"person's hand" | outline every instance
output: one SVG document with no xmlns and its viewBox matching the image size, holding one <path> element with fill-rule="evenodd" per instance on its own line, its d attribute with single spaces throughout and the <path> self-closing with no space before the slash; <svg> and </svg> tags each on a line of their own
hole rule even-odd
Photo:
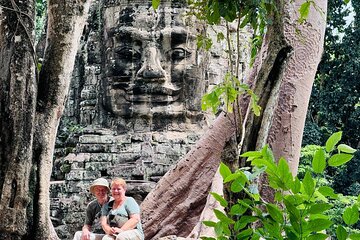
<svg viewBox="0 0 360 240">
<path fill-rule="evenodd" d="M 117 227 L 113 227 L 114 232 L 117 234 L 122 232 L 123 230 L 121 228 Z"/>
<path fill-rule="evenodd" d="M 104 230 L 106 234 L 111 235 L 113 234 L 113 229 L 112 231 L 113 228 L 108 225 L 107 224 L 104 228 L 103 226 L 103 230 Z"/>
<path fill-rule="evenodd" d="M 88 229 L 84 228 L 82 232 L 81 240 L 90 240 L 90 231 Z"/>
<path fill-rule="evenodd" d="M 117 235 L 118 234 L 117 229 L 119 228 L 115 227 L 111 227 L 111 235 Z"/>
</svg>

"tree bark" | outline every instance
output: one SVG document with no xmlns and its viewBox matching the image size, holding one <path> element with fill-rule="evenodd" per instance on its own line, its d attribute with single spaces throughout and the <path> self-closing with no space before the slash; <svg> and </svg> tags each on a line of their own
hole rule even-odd
<svg viewBox="0 0 360 240">
<path fill-rule="evenodd" d="M 44 60 L 38 82 L 35 74 L 37 65 L 34 48 L 34 33 L 35 1 L 15 1 L 1 0 L 1 23 L 0 27 L 1 57 L 1 112 L 0 162 L 1 166 L 0 175 L 0 222 L 0 239 L 56 239 L 49 217 L 49 186 L 53 152 L 58 123 L 63 110 L 66 97 L 68 91 L 76 53 L 91 1 L 87 0 L 71 1 L 62 1 L 48 0 L 48 7 L 47 44 L 45 50 Z"/>
<path fill-rule="evenodd" d="M 28 218 L 32 210 L 31 208 L 32 202 L 30 190 L 30 176 L 33 171 L 32 153 L 35 112 L 36 94 L 37 90 L 35 72 L 36 66 L 35 62 L 34 43 L 34 25 L 33 20 L 35 16 L 34 2 L 18 2 L 6 0 L 1 0 L 0 3 L 1 8 L 0 13 L 0 41 L 1 45 L 0 56 L 0 79 L 1 83 L 0 96 L 0 127 L 1 131 L 0 148 L 0 239 L 18 239 L 27 234 L 29 224 L 32 222 Z"/>
<path fill-rule="evenodd" d="M 260 52 L 247 79 L 248 83 L 259 97 L 259 103 L 262 108 L 262 113 L 260 117 L 250 116 L 246 121 L 245 140 L 242 145 L 242 152 L 258 149 L 269 143 L 274 152 L 276 159 L 282 156 L 287 159 L 294 174 L 296 175 L 307 106 L 317 66 L 321 58 L 326 21 L 326 0 L 316 2 L 317 7 L 321 9 L 322 13 L 312 7 L 305 25 L 299 25 L 297 12 L 303 1 L 297 0 L 292 3 L 288 1 L 278 1 L 276 5 L 279 12 L 275 15 L 266 35 Z M 205 201 L 212 177 L 219 163 L 221 154 L 226 143 L 239 130 L 233 114 L 224 114 L 217 118 L 206 134 L 190 152 L 178 162 L 177 166 L 166 174 L 141 205 L 143 213 L 146 239 L 154 239 L 167 235 L 175 235 L 186 237 L 199 220 L 196 214 L 202 210 L 206 211 Z M 241 111 L 243 120 L 250 100 L 244 98 L 241 103 Z M 268 194 L 265 188 L 262 188 L 264 194 Z M 193 232 L 193 236 L 197 235 Z"/>
<path fill-rule="evenodd" d="M 217 119 L 209 130 L 201 140 L 192 148 L 188 154 L 177 163 L 175 167 L 165 174 L 161 179 L 154 190 L 150 192 L 141 205 L 143 226 L 146 239 L 156 239 L 159 237 L 173 234 L 186 237 L 190 232 L 199 218 L 204 207 L 211 183 L 218 166 L 222 150 L 227 139 L 234 132 L 234 128 L 228 126 L 233 126 L 231 113 L 227 115 L 223 114 Z"/>
</svg>

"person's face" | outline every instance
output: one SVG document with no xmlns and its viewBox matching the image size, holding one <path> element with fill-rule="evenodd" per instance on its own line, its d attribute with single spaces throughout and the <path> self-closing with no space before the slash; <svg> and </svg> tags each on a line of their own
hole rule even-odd
<svg viewBox="0 0 360 240">
<path fill-rule="evenodd" d="M 108 190 L 106 187 L 102 186 L 95 186 L 93 191 L 95 196 L 98 200 L 104 200 L 102 199 L 107 198 Z"/>
<path fill-rule="evenodd" d="M 108 26 L 106 45 L 107 51 L 106 55 L 107 71 L 106 76 L 103 81 L 105 89 L 105 108 L 117 116 L 148 115 L 159 113 L 170 115 L 181 113 L 187 110 L 191 111 L 200 110 L 200 97 L 204 91 L 204 85 L 201 68 L 198 62 L 198 55 L 196 51 L 195 34 L 190 32 L 188 27 L 184 25 L 179 13 L 173 13 L 180 10 L 167 7 L 160 9 L 156 15 L 146 6 L 134 6 L 121 9 L 116 26 Z"/>
<path fill-rule="evenodd" d="M 114 199 L 117 200 L 121 199 L 125 197 L 125 193 L 126 191 L 122 185 L 118 184 L 117 185 L 116 183 L 111 186 L 111 194 Z"/>
</svg>

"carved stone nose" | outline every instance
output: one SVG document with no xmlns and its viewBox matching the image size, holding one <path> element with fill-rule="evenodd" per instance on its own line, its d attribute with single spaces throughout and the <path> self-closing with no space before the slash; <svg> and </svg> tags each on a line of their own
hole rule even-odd
<svg viewBox="0 0 360 240">
<path fill-rule="evenodd" d="M 165 76 L 165 72 L 163 68 L 161 66 L 158 51 L 155 47 L 149 47 L 145 49 L 143 53 L 143 64 L 139 71 L 137 73 L 137 77 L 147 79 L 163 79 Z"/>
</svg>

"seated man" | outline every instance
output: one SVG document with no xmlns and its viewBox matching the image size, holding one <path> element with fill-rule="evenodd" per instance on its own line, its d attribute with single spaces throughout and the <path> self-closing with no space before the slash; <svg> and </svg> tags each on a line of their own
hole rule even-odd
<svg viewBox="0 0 360 240">
<path fill-rule="evenodd" d="M 110 190 L 108 181 L 102 178 L 95 179 L 90 187 L 90 192 L 97 198 L 92 201 L 87 205 L 86 212 L 86 217 L 84 226 L 82 227 L 82 231 L 77 231 L 74 236 L 74 240 L 101 240 L 105 233 L 102 229 L 100 221 L 101 210 L 102 206 L 108 202 L 109 198 L 108 194 Z"/>
</svg>

